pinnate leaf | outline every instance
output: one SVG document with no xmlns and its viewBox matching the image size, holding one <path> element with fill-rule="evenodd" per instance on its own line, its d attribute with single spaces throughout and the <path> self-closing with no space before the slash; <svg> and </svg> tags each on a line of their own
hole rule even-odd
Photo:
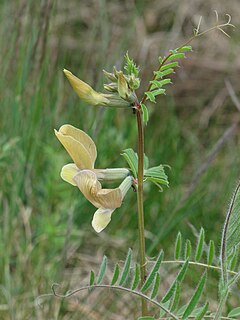
<svg viewBox="0 0 240 320">
<path fill-rule="evenodd" d="M 166 60 L 171 61 L 176 59 L 180 59 L 185 57 L 185 54 L 183 53 L 175 53 L 173 54 Z"/>
<path fill-rule="evenodd" d="M 151 271 L 143 285 L 141 291 L 144 292 L 151 286 L 160 267 L 161 263 L 163 259 L 163 251 L 161 251 Z"/>
<path fill-rule="evenodd" d="M 240 317 L 240 307 L 238 307 L 233 309 L 229 312 L 228 316 L 229 318 L 232 317 Z"/>
<path fill-rule="evenodd" d="M 91 271 L 90 274 L 90 285 L 91 287 L 94 283 L 95 279 L 95 275 L 93 271 Z"/>
<path fill-rule="evenodd" d="M 170 300 L 170 299 L 173 295 L 175 292 L 177 283 L 177 281 L 180 285 L 183 280 L 186 274 L 188 268 L 189 262 L 189 260 L 186 260 L 184 264 L 182 266 L 177 276 L 174 281 L 165 295 L 162 300 L 162 303 L 164 303 Z"/>
<path fill-rule="evenodd" d="M 138 159 L 137 155 L 134 151 L 133 149 L 129 148 L 124 150 L 123 151 L 122 156 L 124 157 L 128 164 L 131 170 L 134 177 L 137 178 L 138 166 Z"/>
<path fill-rule="evenodd" d="M 175 62 L 169 63 L 162 66 L 161 65 L 160 71 L 163 71 L 168 69 L 171 68 L 177 67 L 179 65 L 177 61 Z"/>
<path fill-rule="evenodd" d="M 185 250 L 184 255 L 185 259 L 189 258 L 191 257 L 192 249 L 192 247 L 191 242 L 188 238 L 185 245 Z"/>
<path fill-rule="evenodd" d="M 170 310 L 170 311 L 174 312 L 172 311 L 176 310 L 177 307 L 180 299 L 180 290 L 181 288 L 179 283 L 177 280 L 176 285 L 173 301 L 172 299 L 172 304 Z"/>
<path fill-rule="evenodd" d="M 146 94 L 148 100 L 149 100 L 154 103 L 156 103 L 155 96 L 153 93 L 154 92 L 149 91 L 144 93 Z"/>
<path fill-rule="evenodd" d="M 100 284 L 102 281 L 106 271 L 107 263 L 107 258 L 108 257 L 104 256 L 100 267 L 98 276 L 97 280 L 97 284 Z"/>
<path fill-rule="evenodd" d="M 154 72 L 155 76 L 155 79 L 157 79 L 165 77 L 165 76 L 170 74 L 174 72 L 174 69 L 173 68 L 169 68 L 163 71 L 156 71 Z"/>
<path fill-rule="evenodd" d="M 147 123 L 149 119 L 149 115 L 148 110 L 145 104 L 142 103 L 141 106 L 142 111 L 143 115 L 143 120 L 144 124 L 148 124 Z"/>
<path fill-rule="evenodd" d="M 140 280 L 140 269 L 139 264 L 136 264 L 135 267 L 134 277 L 131 289 L 134 290 L 138 287 Z"/>
<path fill-rule="evenodd" d="M 175 244 L 175 259 L 178 260 L 180 259 L 182 250 L 182 236 L 180 232 L 178 232 L 178 233 Z"/>
<path fill-rule="evenodd" d="M 178 53 L 179 52 L 183 52 L 192 51 L 192 46 L 184 46 L 176 49 Z"/>
<path fill-rule="evenodd" d="M 196 319 L 194 320 L 200 320 L 204 319 L 204 317 L 208 310 L 208 305 L 209 307 L 208 301 L 200 310 L 196 316 Z"/>
<path fill-rule="evenodd" d="M 111 283 L 111 285 L 114 285 L 117 281 L 119 276 L 120 270 L 118 263 L 117 265 L 116 263 L 115 267 Z"/>
<path fill-rule="evenodd" d="M 154 299 L 157 295 L 160 285 L 160 277 L 159 273 L 157 273 L 155 279 L 153 287 L 151 294 L 151 299 Z"/>
<path fill-rule="evenodd" d="M 205 232 L 203 228 L 201 228 L 198 240 L 197 249 L 196 247 L 195 261 L 200 261 L 201 258 L 203 253 L 204 246 L 205 236 Z"/>
<path fill-rule="evenodd" d="M 225 224 L 226 234 L 226 257 L 228 260 L 228 258 L 234 250 L 234 248 L 240 245 L 240 183 L 239 183 L 235 191 L 229 207 L 228 213 Z"/>
<path fill-rule="evenodd" d="M 192 312 L 199 301 L 201 297 L 204 287 L 206 280 L 206 273 L 204 273 L 198 285 L 196 290 L 189 303 L 187 306 L 186 310 L 184 312 L 182 319 L 184 320 L 188 318 Z"/>
<path fill-rule="evenodd" d="M 124 266 L 120 280 L 119 284 L 120 286 L 124 284 L 129 274 L 131 264 L 132 254 L 132 250 L 130 249 L 129 248 L 128 252 L 125 262 Z"/>
<path fill-rule="evenodd" d="M 207 262 L 208 265 L 211 265 L 213 261 L 215 254 L 215 245 L 213 240 L 210 240 L 209 245 L 208 253 Z"/>
</svg>

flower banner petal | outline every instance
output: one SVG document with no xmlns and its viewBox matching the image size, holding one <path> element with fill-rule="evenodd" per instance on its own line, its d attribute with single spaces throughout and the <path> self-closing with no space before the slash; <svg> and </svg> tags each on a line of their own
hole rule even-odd
<svg viewBox="0 0 240 320">
<path fill-rule="evenodd" d="M 67 124 L 60 126 L 59 132 L 60 132 L 64 135 L 70 136 L 82 144 L 89 153 L 92 159 L 93 167 L 97 156 L 97 151 L 96 146 L 94 142 L 88 134 L 87 134 L 83 131 L 71 125 Z"/>
<path fill-rule="evenodd" d="M 93 163 L 92 158 L 90 154 L 83 144 L 78 141 L 72 137 L 71 136 L 62 134 L 60 131 L 55 130 L 55 133 L 57 137 L 64 147 L 69 154 L 72 159 L 77 166 L 78 168 L 82 169 L 87 168 L 92 169 L 93 167 Z"/>
<path fill-rule="evenodd" d="M 95 231 L 99 233 L 100 232 L 108 225 L 111 220 L 111 216 L 114 210 L 114 209 L 99 208 L 95 213 L 93 217 L 92 224 L 93 227 Z"/>
</svg>

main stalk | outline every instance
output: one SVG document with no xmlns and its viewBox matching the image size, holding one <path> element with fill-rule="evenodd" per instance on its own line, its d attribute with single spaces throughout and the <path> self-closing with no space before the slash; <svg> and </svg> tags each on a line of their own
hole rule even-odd
<svg viewBox="0 0 240 320">
<path fill-rule="evenodd" d="M 146 277 L 146 269 L 145 246 L 144 223 L 143 193 L 143 189 L 144 169 L 144 131 L 142 117 L 141 105 L 139 104 L 136 108 L 136 114 L 138 133 L 138 180 L 137 187 L 138 185 L 137 192 L 138 214 L 138 218 L 139 240 L 139 246 L 140 264 L 141 286 L 144 282 Z M 142 316 L 147 316 L 147 301 L 142 298 Z"/>
</svg>

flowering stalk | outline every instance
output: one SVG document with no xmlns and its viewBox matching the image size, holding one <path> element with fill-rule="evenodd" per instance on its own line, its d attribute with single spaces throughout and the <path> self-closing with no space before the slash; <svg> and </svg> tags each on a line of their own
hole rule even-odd
<svg viewBox="0 0 240 320">
<path fill-rule="evenodd" d="M 138 133 L 138 182 L 137 187 L 138 185 L 137 192 L 138 214 L 138 218 L 139 240 L 139 245 L 140 265 L 141 287 L 145 281 L 146 275 L 146 269 L 145 246 L 144 223 L 143 193 L 143 189 L 144 167 L 144 131 L 142 117 L 141 105 L 137 103 L 136 110 L 136 114 Z M 142 298 L 142 316 L 147 316 L 147 301 Z"/>
</svg>

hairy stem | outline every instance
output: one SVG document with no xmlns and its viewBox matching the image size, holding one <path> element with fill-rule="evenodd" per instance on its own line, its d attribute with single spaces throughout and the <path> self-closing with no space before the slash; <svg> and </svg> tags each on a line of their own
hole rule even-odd
<svg viewBox="0 0 240 320">
<path fill-rule="evenodd" d="M 228 290 L 226 290 L 222 295 L 220 299 L 220 301 L 215 315 L 214 320 L 219 320 L 223 317 L 220 316 L 222 316 L 222 312 L 228 296 Z"/>
<path fill-rule="evenodd" d="M 144 167 L 144 132 L 142 118 L 142 114 L 141 107 L 142 106 L 138 105 L 136 111 L 137 124 L 138 132 L 138 185 L 137 193 L 138 213 L 138 219 L 139 241 L 139 247 L 140 263 L 141 285 L 144 283 L 146 275 L 146 269 L 145 246 L 144 223 L 144 219 L 143 196 L 143 189 Z M 142 297 L 142 316 L 147 316 L 147 304 L 146 300 Z"/>
</svg>

